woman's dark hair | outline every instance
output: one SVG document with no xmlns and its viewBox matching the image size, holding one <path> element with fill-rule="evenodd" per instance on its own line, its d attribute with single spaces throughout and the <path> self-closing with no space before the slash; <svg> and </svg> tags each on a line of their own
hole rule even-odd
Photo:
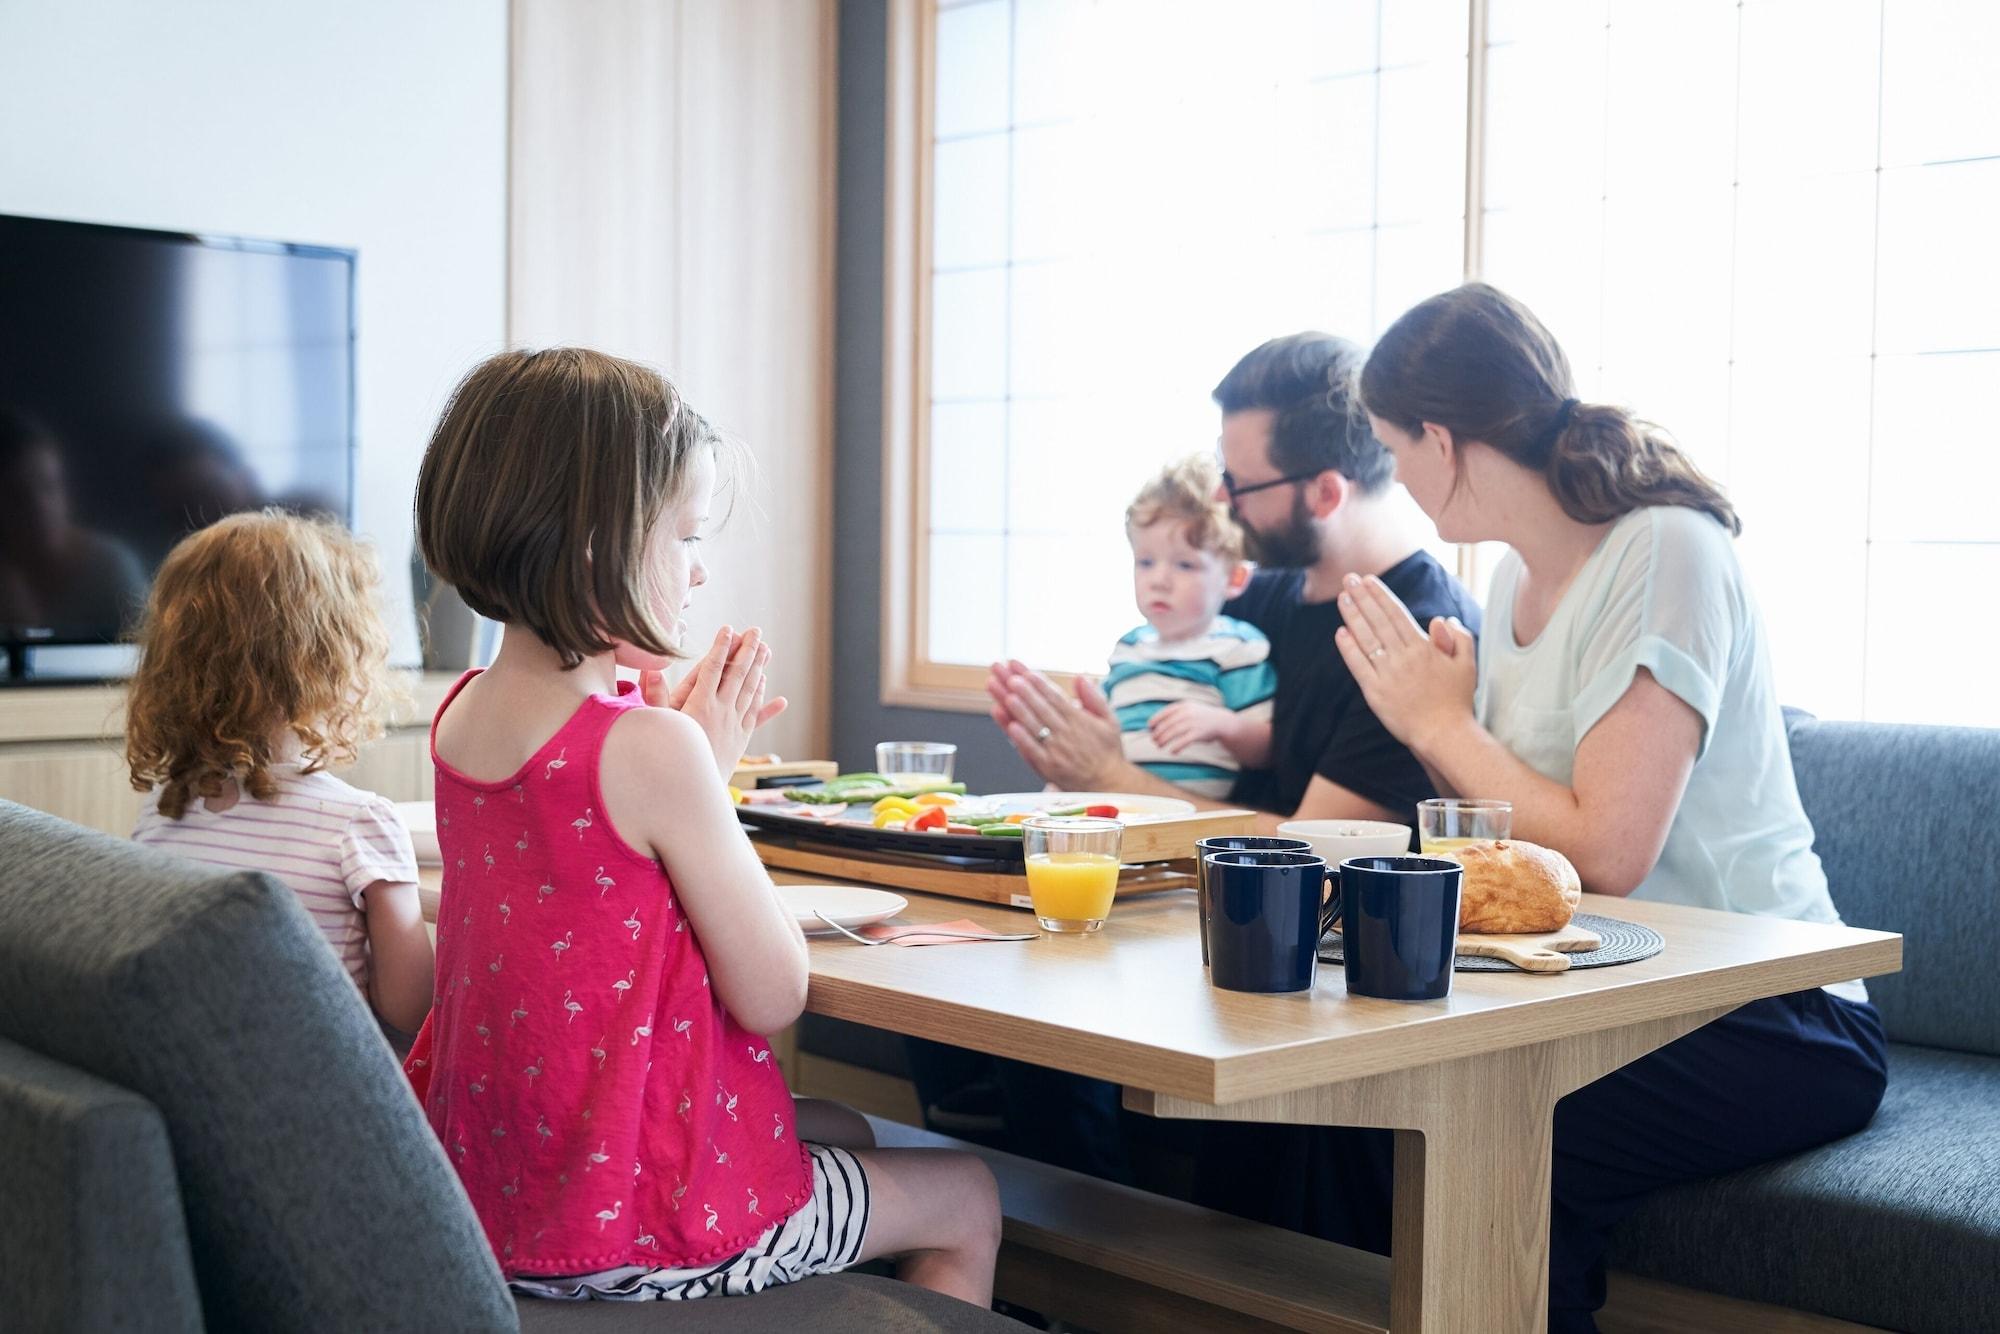
<svg viewBox="0 0 2000 1334">
<path fill-rule="evenodd" d="M 1213 390 L 1213 398 L 1224 414 L 1262 409 L 1274 412 L 1270 453 L 1273 466 L 1288 477 L 1336 470 L 1370 495 L 1386 488 L 1394 474 L 1393 458 L 1371 434 L 1365 418 L 1355 408 L 1357 375 L 1363 358 L 1358 346 L 1326 333 L 1304 332 L 1270 340 L 1245 355 Z"/>
<path fill-rule="evenodd" d="M 1710 514 L 1733 534 L 1741 532 L 1740 518 L 1720 487 L 1656 429 L 1618 406 L 1577 402 L 1569 362 L 1551 334 L 1523 304 L 1488 284 L 1471 283 L 1425 300 L 1401 316 L 1380 338 L 1360 375 L 1360 393 L 1368 411 L 1415 435 L 1430 422 L 1449 430 L 1457 442 L 1479 441 L 1543 476 L 1567 515 L 1583 523 L 1607 523 L 1642 507 L 1666 505 L 1691 508 Z"/>
</svg>

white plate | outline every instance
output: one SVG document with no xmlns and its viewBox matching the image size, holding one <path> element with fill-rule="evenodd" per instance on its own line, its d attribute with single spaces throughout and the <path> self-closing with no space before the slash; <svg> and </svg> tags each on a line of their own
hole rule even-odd
<svg viewBox="0 0 2000 1334">
<path fill-rule="evenodd" d="M 815 912 L 822 912 L 838 925 L 852 929 L 883 921 L 907 908 L 907 900 L 898 895 L 880 890 L 844 885 L 821 884 L 817 885 L 781 885 L 776 887 L 779 896 L 806 934 L 836 934 Z"/>
<path fill-rule="evenodd" d="M 1141 823 L 1164 818 L 1194 814 L 1197 808 L 1187 800 L 1144 794 L 1100 792 L 1021 792 L 985 795 L 977 798 L 981 802 L 1018 809 L 1040 810 L 1095 805 L 1109 805 L 1119 808 L 1119 819 L 1126 823 Z"/>
</svg>

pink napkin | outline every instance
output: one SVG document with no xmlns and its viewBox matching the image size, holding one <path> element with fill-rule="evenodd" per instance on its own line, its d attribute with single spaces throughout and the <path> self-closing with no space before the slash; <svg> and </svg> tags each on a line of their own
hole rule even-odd
<svg viewBox="0 0 2000 1334">
<path fill-rule="evenodd" d="M 859 928 L 856 934 L 902 946 L 914 946 L 969 943 L 985 940 L 1003 940 L 1011 938 L 1008 933 L 995 932 L 969 919 L 959 919 L 943 923 L 899 925 L 875 924 Z"/>
</svg>

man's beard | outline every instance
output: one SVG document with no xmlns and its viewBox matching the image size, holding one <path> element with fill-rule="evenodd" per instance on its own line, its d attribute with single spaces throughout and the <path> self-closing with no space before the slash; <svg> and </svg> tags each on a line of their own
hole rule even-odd
<svg viewBox="0 0 2000 1334">
<path fill-rule="evenodd" d="M 1268 568 L 1296 569 L 1312 566 L 1319 558 L 1319 533 L 1302 494 L 1295 491 L 1292 511 L 1281 527 L 1267 532 L 1255 528 L 1239 515 L 1238 522 L 1244 532 L 1246 557 L 1260 566 Z"/>
</svg>

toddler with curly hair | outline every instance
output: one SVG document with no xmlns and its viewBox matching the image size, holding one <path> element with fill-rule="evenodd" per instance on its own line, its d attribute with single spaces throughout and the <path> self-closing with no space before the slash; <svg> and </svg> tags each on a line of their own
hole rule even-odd
<svg viewBox="0 0 2000 1334">
<path fill-rule="evenodd" d="M 128 693 L 125 754 L 134 788 L 149 793 L 133 835 L 141 843 L 217 867 L 266 871 L 290 887 L 377 1015 L 391 1028 L 413 1034 L 430 1008 L 434 984 L 434 953 L 419 907 L 416 863 L 410 836 L 392 802 L 349 785 L 327 769 L 353 761 L 362 745 L 378 736 L 392 690 L 384 671 L 390 642 L 376 600 L 377 569 L 368 547 L 336 524 L 270 510 L 236 514 L 184 538 L 162 562 L 139 627 L 140 662 Z"/>
</svg>

